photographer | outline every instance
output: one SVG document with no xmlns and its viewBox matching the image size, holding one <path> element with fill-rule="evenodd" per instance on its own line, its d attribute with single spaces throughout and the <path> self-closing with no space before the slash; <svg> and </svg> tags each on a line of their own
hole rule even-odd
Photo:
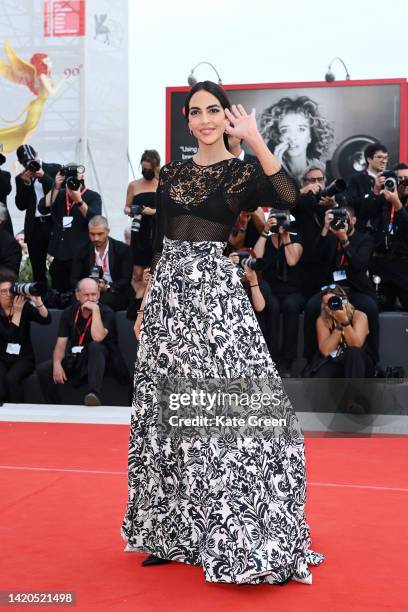
<svg viewBox="0 0 408 612">
<path fill-rule="evenodd" d="M 370 271 L 372 275 L 378 276 L 381 281 L 379 288 L 382 310 L 394 310 L 397 297 L 403 309 L 408 311 L 408 168 L 408 164 L 400 163 L 395 167 L 393 172 L 383 176 L 383 189 L 374 202 L 366 202 L 361 209 L 361 218 L 370 221 L 374 236 L 374 253 L 370 265 Z"/>
<path fill-rule="evenodd" d="M 360 232 L 355 229 L 356 217 L 353 209 L 348 206 L 346 208 L 330 209 L 326 211 L 324 225 L 322 230 L 318 247 L 322 260 L 328 264 L 326 276 L 323 284 L 330 285 L 334 282 L 348 292 L 355 307 L 367 314 L 370 330 L 370 341 L 376 361 L 378 360 L 378 343 L 379 323 L 375 289 L 367 274 L 368 267 L 373 249 L 373 239 L 369 234 Z M 316 351 L 315 322 L 320 312 L 320 294 L 316 294 L 308 302 L 305 309 L 304 330 L 305 349 L 304 355 L 309 363 Z"/>
<path fill-rule="evenodd" d="M 306 299 L 310 299 L 320 288 L 326 275 L 318 246 L 324 221 L 325 212 L 329 209 L 344 205 L 345 201 L 343 193 L 346 187 L 345 182 L 341 179 L 334 181 L 327 187 L 326 183 L 325 166 L 316 162 L 307 167 L 302 174 L 300 194 L 293 210 L 297 225 L 302 236 L 303 251 L 302 258 L 299 264 L 301 272 L 302 288 L 302 293 Z"/>
<path fill-rule="evenodd" d="M 384 180 L 383 173 L 386 169 L 388 161 L 388 150 L 383 144 L 376 142 L 367 146 L 364 151 L 366 166 L 365 170 L 352 175 L 349 180 L 346 194 L 347 204 L 355 210 L 358 221 L 357 229 L 362 230 L 367 226 L 360 218 L 361 207 L 374 204 L 383 187 Z"/>
<path fill-rule="evenodd" d="M 13 271 L 17 275 L 18 275 L 22 257 L 22 250 L 19 243 L 16 240 L 4 227 L 8 217 L 8 212 L 4 204 L 0 203 L 0 268 L 6 268 Z"/>
<path fill-rule="evenodd" d="M 55 183 L 52 190 L 48 192 L 46 197 L 39 205 L 40 212 L 45 213 L 51 209 L 52 227 L 51 237 L 48 251 L 54 258 L 50 268 L 50 273 L 52 281 L 52 288 L 62 294 L 71 291 L 71 281 L 72 263 L 76 253 L 88 244 L 88 223 L 93 216 L 101 214 L 102 203 L 100 194 L 85 187 L 84 174 L 84 168 L 75 164 L 71 164 L 60 169 L 55 178 Z"/>
<path fill-rule="evenodd" d="M 3 203 L 7 210 L 7 214 L 6 219 L 4 223 L 4 228 L 9 234 L 13 236 L 14 232 L 11 219 L 9 212 L 7 208 L 7 197 L 10 193 L 12 188 L 11 185 L 11 174 L 8 172 L 1 169 L 1 167 L 6 161 L 6 157 L 0 152 L 0 203 Z"/>
<path fill-rule="evenodd" d="M 321 313 L 316 322 L 317 342 L 319 351 L 316 355 L 307 375 L 322 378 L 368 378 L 374 376 L 375 360 L 368 342 L 369 331 L 368 320 L 366 314 L 356 309 L 348 299 L 347 294 L 339 285 L 334 284 L 322 288 L 321 295 Z"/>
<path fill-rule="evenodd" d="M 17 157 L 24 170 L 16 176 L 16 188 L 15 205 L 21 211 L 26 210 L 24 226 L 24 232 L 33 271 L 33 280 L 47 286 L 46 266 L 47 254 L 51 231 L 51 220 L 50 211 L 40 208 L 40 202 L 43 202 L 46 195 L 51 190 L 56 174 L 61 166 L 57 164 L 48 164 L 42 161 L 33 147 L 29 145 L 22 145 L 17 148 Z"/>
<path fill-rule="evenodd" d="M 71 277 L 71 286 L 76 286 L 81 279 L 87 277 L 94 278 L 98 283 L 100 294 L 100 303 L 107 305 L 115 311 L 123 310 L 127 308 L 129 300 L 130 284 L 132 273 L 132 257 L 130 249 L 127 245 L 109 236 L 110 230 L 107 219 L 97 214 L 88 223 L 89 235 L 89 243 L 79 251 L 73 262 Z"/>
<path fill-rule="evenodd" d="M 292 229 L 289 214 L 280 211 L 276 212 L 271 211 L 270 216 L 261 235 L 254 248 L 255 256 L 263 259 L 263 278 L 271 292 L 271 300 L 267 315 L 267 332 L 271 340 L 271 355 L 277 366 L 282 377 L 290 377 L 292 365 L 297 353 L 299 314 L 303 310 L 305 302 L 300 290 L 300 277 L 298 264 L 302 256 L 303 250 L 301 237 Z M 283 313 L 283 343 L 281 351 L 279 351 L 280 326 L 280 313 Z"/>
<path fill-rule="evenodd" d="M 132 286 L 134 290 L 136 300 L 142 300 L 144 292 L 143 287 L 143 270 L 151 265 L 153 254 L 153 240 L 156 229 L 155 218 L 156 212 L 156 193 L 160 168 L 160 156 L 156 150 L 145 150 L 140 159 L 141 170 L 143 178 L 130 182 L 128 186 L 124 212 L 132 218 L 131 233 L 131 248 L 133 260 L 133 267 Z"/>
<path fill-rule="evenodd" d="M 53 355 L 53 360 L 42 363 L 37 369 L 38 376 L 45 399 L 49 403 L 61 403 L 58 386 L 70 381 L 74 387 L 87 382 L 88 390 L 84 397 L 85 405 L 93 406 L 101 405 L 100 396 L 105 369 L 112 369 L 122 384 L 127 384 L 129 380 L 128 372 L 116 345 L 116 332 L 114 322 L 114 312 L 108 307 L 99 303 L 100 294 L 97 281 L 86 277 L 79 282 L 75 293 L 77 302 L 65 309 L 61 318 L 58 336 Z"/>
<path fill-rule="evenodd" d="M 51 318 L 40 296 L 23 295 L 16 293 L 17 274 L 4 268 L 0 270 L 0 403 L 7 401 L 14 403 L 20 403 L 24 401 L 23 387 L 22 383 L 35 369 L 35 359 L 30 337 L 30 325 L 32 321 L 42 324 L 50 324 Z M 27 290 L 28 286 L 24 286 L 19 289 Z"/>
</svg>

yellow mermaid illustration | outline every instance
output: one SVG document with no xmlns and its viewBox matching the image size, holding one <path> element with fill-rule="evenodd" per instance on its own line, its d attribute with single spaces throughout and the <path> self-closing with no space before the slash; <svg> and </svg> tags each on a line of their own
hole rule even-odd
<svg viewBox="0 0 408 612">
<path fill-rule="evenodd" d="M 25 120 L 19 124 L 8 127 L 0 127 L 0 149 L 4 153 L 15 151 L 21 144 L 25 144 L 31 137 L 38 125 L 42 116 L 44 105 L 48 98 L 56 94 L 60 86 L 54 87 L 51 78 L 51 63 L 48 55 L 40 53 L 34 54 L 28 62 L 16 54 L 9 41 L 5 40 L 4 49 L 9 63 L 0 60 L 0 76 L 14 83 L 27 86 L 36 98 L 30 102 L 17 118 L 13 120 L 13 123 L 26 114 Z"/>
</svg>

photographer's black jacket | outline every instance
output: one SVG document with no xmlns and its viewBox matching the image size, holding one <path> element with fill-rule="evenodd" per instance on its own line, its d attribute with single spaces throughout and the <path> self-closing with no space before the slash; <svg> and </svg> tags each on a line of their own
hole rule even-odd
<svg viewBox="0 0 408 612">
<path fill-rule="evenodd" d="M 301 194 L 296 201 L 295 206 L 292 212 L 296 220 L 296 226 L 299 230 L 302 236 L 303 252 L 301 260 L 302 264 L 315 263 L 321 263 L 320 253 L 318 249 L 322 228 L 324 224 L 324 217 L 328 207 L 319 204 L 318 200 L 313 193 Z"/>
<path fill-rule="evenodd" d="M 270 238 L 268 238 L 265 247 L 265 251 L 262 260 L 262 276 L 272 289 L 274 293 L 285 294 L 294 293 L 300 291 L 301 281 L 299 263 L 295 266 L 289 266 L 286 260 L 285 251 L 286 247 L 280 241 L 280 245 L 277 249 Z M 299 234 L 289 236 L 293 244 L 302 244 L 302 240 Z"/>
<path fill-rule="evenodd" d="M 58 260 L 68 261 L 73 259 L 80 249 L 86 246 L 89 240 L 88 227 L 89 220 L 96 215 L 100 215 L 102 210 L 102 205 L 101 196 L 97 192 L 87 189 L 82 196 L 82 201 L 88 205 L 88 210 L 85 218 L 82 214 L 78 205 L 73 206 L 70 214 L 73 218 L 72 228 L 67 229 L 63 229 L 62 221 L 63 217 L 67 215 L 66 206 L 66 189 L 61 189 L 51 207 L 52 227 L 48 252 Z M 41 200 L 38 210 L 42 213 L 50 211 L 45 205 L 45 200 Z"/>
<path fill-rule="evenodd" d="M 349 180 L 346 195 L 347 203 L 354 208 L 357 217 L 359 217 L 362 205 L 365 204 L 369 204 L 376 200 L 378 196 L 374 193 L 375 179 L 365 171 L 351 175 Z M 361 220 L 359 219 L 358 229 L 362 229 L 363 226 Z"/>
<path fill-rule="evenodd" d="M 11 174 L 8 172 L 0 169 L 0 201 L 7 207 L 7 197 L 10 193 L 12 188 L 11 185 Z M 3 224 L 4 229 L 12 235 L 14 235 L 12 224 L 9 212 L 8 210 L 8 217 Z"/>
<path fill-rule="evenodd" d="M 393 257 L 397 258 L 402 256 L 408 258 L 408 208 L 404 207 L 394 213 L 393 226 L 393 234 L 390 233 L 390 226 L 392 206 L 382 194 L 374 201 L 366 201 L 362 207 L 360 214 L 362 221 L 370 221 L 373 229 L 374 239 L 374 247 L 376 253 L 389 253 Z"/>
<path fill-rule="evenodd" d="M 37 204 L 37 200 L 34 185 L 34 181 L 29 185 L 25 184 L 20 175 L 15 177 L 16 183 L 16 190 L 15 203 L 17 208 L 21 211 L 26 210 L 24 226 L 25 241 L 29 242 L 33 234 L 34 226 L 34 221 Z M 56 174 L 61 167 L 59 164 L 52 164 L 42 163 L 42 168 L 44 171 L 44 177 L 35 180 L 40 182 L 43 189 L 44 197 L 52 188 Z M 38 203 L 41 214 L 48 214 L 50 209 L 42 210 L 40 207 L 43 199 Z"/>
<path fill-rule="evenodd" d="M 22 256 L 21 246 L 17 241 L 2 225 L 0 228 L 0 267 L 10 269 L 18 275 Z"/>
<path fill-rule="evenodd" d="M 19 326 L 9 322 L 9 318 L 4 315 L 3 311 L 0 307 L 0 361 L 11 363 L 23 358 L 34 362 L 35 358 L 30 336 L 30 327 L 31 321 L 44 325 L 50 324 L 51 320 L 50 314 L 45 318 L 40 315 L 37 308 L 27 301 L 23 307 Z M 6 352 L 8 343 L 21 344 L 20 355 L 13 355 Z"/>
<path fill-rule="evenodd" d="M 335 282 L 340 285 L 348 286 L 354 290 L 371 296 L 376 300 L 376 292 L 373 284 L 367 276 L 367 271 L 374 247 L 373 237 L 369 233 L 356 231 L 349 238 L 349 245 L 346 247 L 342 246 L 336 236 L 330 233 L 325 237 L 321 236 L 319 246 L 322 257 L 328 261 L 329 267 L 326 278 L 323 284 L 331 284 Z M 333 276 L 333 272 L 342 269 L 346 270 L 347 274 L 347 279 L 343 281 L 334 281 Z M 343 254 L 345 258 L 341 266 L 341 261 Z"/>
<path fill-rule="evenodd" d="M 110 274 L 112 278 L 111 291 L 116 293 L 129 291 L 129 286 L 131 281 L 133 265 L 132 260 L 132 254 L 130 248 L 124 243 L 109 237 L 109 244 L 108 257 Z M 73 262 L 71 277 L 71 282 L 74 288 L 78 281 L 89 276 L 95 264 L 95 250 L 93 245 L 89 242 L 77 255 Z"/>
</svg>

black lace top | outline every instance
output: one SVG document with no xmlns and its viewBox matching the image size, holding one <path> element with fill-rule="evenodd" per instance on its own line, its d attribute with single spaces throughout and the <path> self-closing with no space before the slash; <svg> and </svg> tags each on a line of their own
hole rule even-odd
<svg viewBox="0 0 408 612">
<path fill-rule="evenodd" d="M 161 255 L 164 235 L 173 240 L 182 240 L 194 242 L 205 241 L 215 241 L 226 242 L 237 217 L 242 210 L 253 211 L 260 205 L 289 210 L 294 204 L 298 195 L 296 184 L 283 169 L 268 177 L 253 163 L 232 158 L 206 166 L 200 166 L 191 159 L 186 161 L 173 161 L 161 168 L 156 196 L 156 234 L 154 242 L 154 254 L 151 271 L 153 271 Z"/>
</svg>

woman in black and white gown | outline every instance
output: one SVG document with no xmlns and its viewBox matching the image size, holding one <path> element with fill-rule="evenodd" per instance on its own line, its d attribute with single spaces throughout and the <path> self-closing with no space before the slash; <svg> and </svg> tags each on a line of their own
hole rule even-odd
<svg viewBox="0 0 408 612">
<path fill-rule="evenodd" d="M 169 561 L 178 561 L 202 566 L 206 580 L 212 582 L 282 584 L 292 579 L 307 583 L 313 581 L 308 565 L 318 565 L 325 558 L 310 549 L 310 536 L 304 513 L 306 493 L 304 443 L 302 436 L 288 433 L 299 431 L 298 421 L 287 397 L 241 282 L 239 268 L 222 254 L 234 222 L 242 210 L 253 211 L 261 204 L 289 210 L 297 198 L 297 189 L 263 141 L 257 129 L 254 110 L 248 115 L 241 105 L 231 107 L 223 89 L 206 80 L 194 86 L 187 97 L 185 110 L 190 130 L 198 142 L 198 153 L 191 160 L 170 162 L 161 169 L 157 197 L 157 232 L 152 273 L 135 326 L 139 343 L 129 450 L 129 499 L 121 531 L 129 551 L 150 552 L 146 565 Z M 280 400 L 279 414 L 285 414 L 288 424 L 287 430 L 279 435 L 259 435 L 248 438 L 238 435 L 195 436 L 189 439 L 181 435 L 161 435 L 159 427 L 158 382 L 161 377 L 172 379 L 233 379 L 248 380 L 263 379 Z M 233 157 L 225 146 L 226 133 L 243 138 L 255 153 L 262 169 Z"/>
</svg>

